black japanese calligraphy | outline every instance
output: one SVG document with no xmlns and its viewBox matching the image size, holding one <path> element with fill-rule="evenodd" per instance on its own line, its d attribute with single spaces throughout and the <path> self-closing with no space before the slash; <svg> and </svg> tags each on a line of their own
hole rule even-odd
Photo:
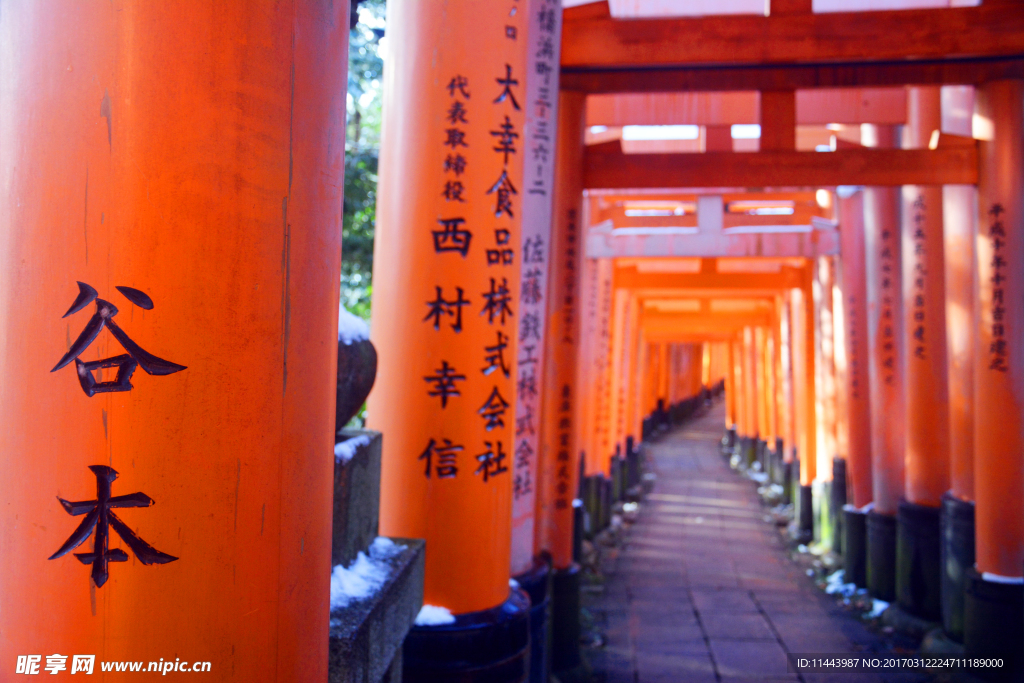
<svg viewBox="0 0 1024 683">
<path fill-rule="evenodd" d="M 417 459 L 425 461 L 425 469 L 424 473 L 426 478 L 431 478 L 433 472 L 438 479 L 453 478 L 457 476 L 458 469 L 457 464 L 457 454 L 464 450 L 463 446 L 453 444 L 450 439 L 444 438 L 440 444 L 431 437 L 423 453 Z"/>
<path fill-rule="evenodd" d="M 504 427 L 504 415 L 510 405 L 501 395 L 497 386 L 495 386 L 486 401 L 477 412 L 484 419 L 486 431 L 490 431 L 496 428 Z"/>
<path fill-rule="evenodd" d="M 144 493 L 139 492 L 118 496 L 111 496 L 112 483 L 118 476 L 118 472 L 107 466 L 96 465 L 88 467 L 96 477 L 97 496 L 95 500 L 73 502 L 57 497 L 67 514 L 74 516 L 87 515 L 62 546 L 47 559 L 54 560 L 60 558 L 83 543 L 95 532 L 93 551 L 89 553 L 75 553 L 76 557 L 84 564 L 92 564 L 91 578 L 97 587 L 103 586 L 108 579 L 108 562 L 126 562 L 129 555 L 119 548 L 109 549 L 110 527 L 128 546 L 143 565 L 164 564 L 180 559 L 159 551 L 142 539 L 113 512 L 112 508 L 149 507 L 154 501 Z"/>
<path fill-rule="evenodd" d="M 148 374 L 158 376 L 170 375 L 185 370 L 185 366 L 159 358 L 143 349 L 131 339 L 113 320 L 119 311 L 112 303 L 98 298 L 98 292 L 86 283 L 78 282 L 79 292 L 75 300 L 63 317 L 73 315 L 95 301 L 96 311 L 65 355 L 60 359 L 50 372 L 54 372 L 64 367 L 74 360 L 82 389 L 90 398 L 98 393 L 130 391 L 133 387 L 130 380 L 136 368 L 140 366 Z M 91 345 L 105 326 L 128 353 L 91 362 L 83 362 L 78 357 Z M 149 311 L 154 307 L 150 297 L 139 290 L 127 287 L 115 287 L 131 302 Z M 93 371 L 117 367 L 116 379 L 108 381 L 97 381 Z"/>
<path fill-rule="evenodd" d="M 456 381 L 463 381 L 466 379 L 465 375 L 458 374 L 454 367 L 450 366 L 446 360 L 442 360 L 442 367 L 434 371 L 436 374 L 423 377 L 426 382 L 433 385 L 427 396 L 435 396 L 440 398 L 442 409 L 447 407 L 447 402 L 450 397 L 461 395 L 456 386 Z"/>
<path fill-rule="evenodd" d="M 520 111 L 520 107 L 511 89 L 512 86 L 518 86 L 518 80 L 512 78 L 512 68 L 510 64 L 505 64 L 506 74 L 504 78 L 499 77 L 495 81 L 503 88 L 501 92 L 494 101 L 495 104 L 505 102 L 507 98 L 511 103 L 516 111 Z"/>
<path fill-rule="evenodd" d="M 506 317 L 513 317 L 513 312 L 510 306 L 512 299 L 508 287 L 507 278 L 502 278 L 500 286 L 497 282 L 495 278 L 490 278 L 490 291 L 482 293 L 485 303 L 480 315 L 487 315 L 488 323 L 493 324 L 495 319 L 498 318 L 503 326 L 506 321 Z"/>
<path fill-rule="evenodd" d="M 462 308 L 471 302 L 463 297 L 463 291 L 461 287 L 456 287 L 456 298 L 450 301 L 444 298 L 442 287 L 435 285 L 436 296 L 434 300 L 425 302 L 429 309 L 428 314 L 424 317 L 424 321 L 431 320 L 435 330 L 439 329 L 442 315 L 455 319 L 451 324 L 451 328 L 456 332 L 462 332 Z"/>
<path fill-rule="evenodd" d="M 432 231 L 435 253 L 456 252 L 465 257 L 468 253 L 472 236 L 471 232 L 461 227 L 465 222 L 465 218 L 449 218 L 437 220 L 443 226 L 443 230 L 436 230 Z"/>
<path fill-rule="evenodd" d="M 510 369 L 504 357 L 504 351 L 508 345 L 509 338 L 498 329 L 496 344 L 485 347 L 485 367 L 480 371 L 485 375 L 489 375 L 496 370 L 500 370 L 505 377 L 510 377 Z"/>
<path fill-rule="evenodd" d="M 503 450 L 503 445 L 501 441 L 484 441 L 486 452 L 477 455 L 476 459 L 480 464 L 473 474 L 478 475 L 482 475 L 483 481 L 487 482 L 489 478 L 508 471 L 508 468 L 502 464 L 506 457 L 507 457 Z"/>
</svg>

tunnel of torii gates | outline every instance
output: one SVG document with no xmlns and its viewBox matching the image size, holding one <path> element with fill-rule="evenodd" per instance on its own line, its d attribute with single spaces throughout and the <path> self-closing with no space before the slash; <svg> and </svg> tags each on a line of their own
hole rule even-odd
<svg viewBox="0 0 1024 683">
<path fill-rule="evenodd" d="M 779 477 L 797 509 L 796 534 L 843 554 L 849 578 L 913 618 L 937 623 L 969 652 L 1021 651 L 1024 559 L 1024 11 L 1007 0 L 966 7 L 813 13 L 809 0 L 778 0 L 750 15 L 654 18 L 602 1 L 563 10 L 555 0 L 432 3 L 390 0 L 376 231 L 372 333 L 380 369 L 368 406 L 368 426 L 383 433 L 380 532 L 426 540 L 425 602 L 451 611 L 451 624 L 415 626 L 406 641 L 406 680 L 439 680 L 467 668 L 492 681 L 521 679 L 530 612 L 552 600 L 552 668 L 564 674 L 579 666 L 579 572 L 572 549 L 583 509 L 573 502 L 632 471 L 643 440 L 724 387 L 724 441 L 738 465 Z M 0 20 L 0 188 L 0 342 L 4 551 L 1 555 L 3 663 L 41 648 L 133 659 L 140 643 L 232 661 L 222 680 L 322 681 L 326 675 L 332 468 L 332 437 L 348 3 L 163 4 L 66 2 L 44 21 L 36 3 L 6 4 Z M 65 546 L 97 525 L 91 577 L 58 549 L 69 514 L 87 516 Z M 133 538 L 109 508 L 147 505 L 161 506 L 132 514 L 139 564 L 107 546 L 109 530 Z M 637 140 L 625 125 L 695 126 L 691 139 Z M 743 124 L 761 126 L 757 137 L 732 135 Z"/>
</svg>

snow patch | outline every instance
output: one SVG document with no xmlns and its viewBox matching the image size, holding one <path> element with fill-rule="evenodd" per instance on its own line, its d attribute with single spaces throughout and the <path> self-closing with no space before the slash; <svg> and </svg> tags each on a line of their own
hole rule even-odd
<svg viewBox="0 0 1024 683">
<path fill-rule="evenodd" d="M 338 340 L 346 345 L 350 345 L 356 342 L 369 339 L 370 333 L 369 327 L 366 322 L 357 316 L 349 312 L 344 306 L 339 306 L 338 331 Z"/>
<path fill-rule="evenodd" d="M 331 611 L 347 607 L 352 603 L 372 597 L 386 582 L 391 570 L 390 559 L 401 552 L 403 548 L 387 538 L 377 537 L 368 549 L 369 555 L 363 552 L 359 552 L 356 559 L 347 567 L 340 565 L 335 566 L 331 574 L 330 605 Z"/>
<path fill-rule="evenodd" d="M 360 435 L 335 444 L 334 452 L 337 462 L 349 462 L 354 456 L 358 448 L 368 445 L 371 441 L 370 435 Z"/>
<path fill-rule="evenodd" d="M 888 608 L 890 603 L 876 599 L 872 599 L 872 607 L 871 611 L 864 614 L 864 618 L 874 618 L 878 617 Z"/>
<path fill-rule="evenodd" d="M 418 626 L 433 626 L 450 624 L 456 621 L 450 610 L 444 607 L 424 604 L 417 616 L 414 623 Z"/>
<path fill-rule="evenodd" d="M 827 577 L 826 581 L 825 592 L 830 595 L 837 594 L 845 598 L 848 598 L 857 592 L 857 586 L 853 583 L 844 583 L 845 571 L 840 569 Z"/>
</svg>

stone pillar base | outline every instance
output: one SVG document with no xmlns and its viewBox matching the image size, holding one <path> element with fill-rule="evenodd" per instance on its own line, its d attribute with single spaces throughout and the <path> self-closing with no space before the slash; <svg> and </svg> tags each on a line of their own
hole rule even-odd
<svg viewBox="0 0 1024 683">
<path fill-rule="evenodd" d="M 434 626 L 413 626 L 406 638 L 403 649 L 403 683 L 440 683 L 450 681 L 462 683 L 526 683 L 529 674 L 530 604 L 528 595 L 522 590 L 512 590 L 508 600 L 497 607 L 486 610 L 457 615 L 454 623 Z"/>
<path fill-rule="evenodd" d="M 965 653 L 968 657 L 1003 658 L 1003 669 L 972 670 L 973 675 L 990 680 L 1020 681 L 1024 676 L 1024 605 L 1024 585 L 1017 583 L 1003 583 L 986 579 L 972 567 L 965 573 L 964 628 Z"/>
<path fill-rule="evenodd" d="M 551 665 L 552 671 L 559 680 L 565 683 L 588 680 L 589 670 L 582 656 L 580 646 L 581 629 L 580 618 L 580 567 L 576 563 L 563 570 L 557 570 L 553 573 L 552 592 L 552 638 Z"/>
<path fill-rule="evenodd" d="M 954 497 L 949 492 L 943 495 L 940 519 L 941 543 L 940 565 L 942 572 L 940 584 L 943 628 L 950 639 L 958 643 L 963 643 L 964 635 L 964 605 L 966 585 L 966 571 L 975 565 L 975 537 L 974 504 Z"/>
<path fill-rule="evenodd" d="M 896 596 L 900 607 L 911 615 L 933 622 L 941 622 L 940 557 L 940 509 L 901 501 L 898 508 L 897 519 L 896 576 Z"/>
<path fill-rule="evenodd" d="M 551 594 L 552 572 L 548 562 L 537 560 L 531 570 L 515 577 L 521 588 L 529 595 L 531 603 L 530 612 L 530 668 L 529 679 L 530 683 L 547 683 L 549 675 L 552 632 L 550 627 L 551 615 Z"/>
<path fill-rule="evenodd" d="M 844 577 L 846 582 L 853 583 L 859 588 L 867 588 L 867 513 L 858 510 L 847 504 L 843 509 L 843 545 Z"/>
<path fill-rule="evenodd" d="M 807 543 L 813 540 L 814 534 L 813 498 L 811 486 L 800 485 L 796 502 L 797 540 L 803 543 Z"/>
<path fill-rule="evenodd" d="M 892 603 L 896 598 L 896 517 L 871 511 L 867 515 L 866 523 L 867 539 L 867 586 L 870 594 L 875 598 Z"/>
</svg>

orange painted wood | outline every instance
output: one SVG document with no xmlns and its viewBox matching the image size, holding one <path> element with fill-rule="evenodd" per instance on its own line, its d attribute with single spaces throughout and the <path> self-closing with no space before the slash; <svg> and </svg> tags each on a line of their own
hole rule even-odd
<svg viewBox="0 0 1024 683">
<path fill-rule="evenodd" d="M 4 4 L 0 24 L 5 54 L 0 101 L 0 367 L 2 518 L 0 649 L 5 681 L 12 675 L 17 654 L 95 654 L 98 660 L 209 660 L 211 681 L 326 681 L 330 581 L 334 411 L 348 23 L 348 3 L 158 3 L 120 1 Z M 111 322 L 144 351 L 181 366 L 169 375 L 137 368 L 129 391 L 85 394 L 73 364 L 51 372 L 97 310 L 92 305 L 61 319 L 80 290 L 83 281 L 119 310 Z M 56 499 L 97 500 L 97 478 L 91 465 L 116 470 L 113 497 L 140 492 L 157 504 L 116 511 L 126 529 L 110 528 L 108 543 L 128 560 L 110 563 L 99 588 L 73 553 L 48 561 L 84 518 L 70 516 Z M 92 362 L 131 351 L 107 323 L 78 359 Z M 147 565 L 125 539 L 129 530 L 175 561 Z M 92 553 L 99 529 L 72 552 Z M 116 287 L 134 287 L 150 299 L 125 297 Z"/>
<path fill-rule="evenodd" d="M 869 376 L 869 361 L 870 340 L 868 318 L 867 278 L 865 241 L 864 200 L 863 192 L 858 192 L 851 197 L 839 199 L 839 212 L 842 253 L 843 303 L 845 338 L 846 370 L 844 391 L 846 396 L 848 441 L 847 464 L 848 489 L 852 494 L 850 503 L 859 509 L 872 501 L 872 447 L 871 398 Z"/>
<path fill-rule="evenodd" d="M 605 15 L 576 19 L 566 16 L 563 26 L 562 68 L 584 67 L 663 66 L 683 64 L 708 66 L 777 63 L 868 62 L 1010 56 L 1024 54 L 1024 14 L 984 3 L 976 7 L 828 13 L 806 13 L 771 16 L 742 15 L 618 20 Z"/>
<path fill-rule="evenodd" d="M 588 148 L 584 162 L 584 186 L 589 189 L 734 187 L 815 187 L 835 185 L 891 186 L 908 184 L 929 185 L 956 184 L 975 184 L 977 180 L 977 153 L 975 147 L 940 149 L 844 149 L 829 153 L 793 151 L 731 152 L 709 152 L 701 154 L 624 154 L 603 146 Z"/>
<path fill-rule="evenodd" d="M 1017 81 L 993 83 L 977 91 L 976 113 L 993 124 L 993 140 L 982 142 L 978 209 L 977 272 L 979 288 L 977 342 L 975 348 L 975 486 L 976 558 L 978 571 L 1020 578 L 1024 564 L 1024 436 L 1024 344 L 1024 315 L 1018 303 L 1024 300 L 1024 173 L 1024 83 Z M 997 293 L 1002 290 L 1002 312 Z M 997 256 L 1008 265 L 998 265 Z"/>
<path fill-rule="evenodd" d="M 975 321 L 977 295 L 975 288 L 977 221 L 977 189 L 969 186 L 945 186 L 943 190 L 943 197 L 946 328 L 949 363 L 948 368 L 950 444 L 950 492 L 960 500 L 974 501 L 974 360 L 977 331 Z"/>
<path fill-rule="evenodd" d="M 760 93 L 760 122 L 761 128 L 760 149 L 764 151 L 794 151 L 796 147 L 796 93 L 792 90 L 765 90 Z"/>
<path fill-rule="evenodd" d="M 949 486 L 949 423 L 945 303 L 942 187 L 906 185 L 902 189 L 901 225 L 903 269 L 902 274 L 906 361 L 906 459 L 905 498 L 912 503 L 937 507 Z M 939 87 L 910 88 L 908 100 L 908 125 L 904 128 L 905 145 L 915 148 L 927 146 L 934 131 L 941 125 Z"/>
<path fill-rule="evenodd" d="M 864 61 L 856 57 L 850 61 L 819 63 L 750 63 L 742 66 L 726 65 L 684 64 L 654 68 L 642 66 L 563 66 L 560 83 L 561 88 L 591 93 L 661 93 L 677 91 L 708 92 L 750 91 L 770 87 L 778 89 L 853 88 L 902 87 L 907 84 L 935 85 L 952 84 L 980 84 L 993 80 L 1024 77 L 1024 59 L 1019 56 L 961 60 L 940 58 L 899 61 Z"/>
<path fill-rule="evenodd" d="M 525 35 L 525 12 L 511 18 L 503 7 L 482 8 L 467 0 L 438 5 L 403 1 L 391 7 L 381 147 L 374 260 L 373 338 L 379 352 L 378 377 L 368 405 L 368 425 L 383 432 L 380 532 L 388 535 L 425 538 L 427 546 L 424 601 L 461 614 L 495 607 L 508 599 L 516 392 L 515 361 L 518 352 L 520 203 L 506 183 L 524 193 L 526 41 L 507 38 L 506 25 Z M 460 289 L 469 305 L 447 304 L 440 319 L 430 318 L 429 301 L 458 302 Z M 513 207 L 511 214 L 501 205 L 503 187 Z M 465 171 L 458 174 L 458 155 L 466 161 Z M 458 472 L 445 469 L 451 454 Z M 463 189 L 462 201 L 453 195 L 456 187 Z"/>
<path fill-rule="evenodd" d="M 578 405 L 586 395 L 579 390 L 577 363 L 581 348 L 581 300 L 583 257 L 582 243 L 583 225 L 582 188 L 578 171 L 582 159 L 585 104 L 584 96 L 564 91 L 560 96 L 553 207 L 552 242 L 550 250 L 548 312 L 545 358 L 541 390 L 540 443 L 541 491 L 538 497 L 536 543 L 538 551 L 545 550 L 551 553 L 555 567 L 562 570 L 572 564 L 573 515 L 572 504 L 578 485 L 579 432 Z"/>
</svg>

